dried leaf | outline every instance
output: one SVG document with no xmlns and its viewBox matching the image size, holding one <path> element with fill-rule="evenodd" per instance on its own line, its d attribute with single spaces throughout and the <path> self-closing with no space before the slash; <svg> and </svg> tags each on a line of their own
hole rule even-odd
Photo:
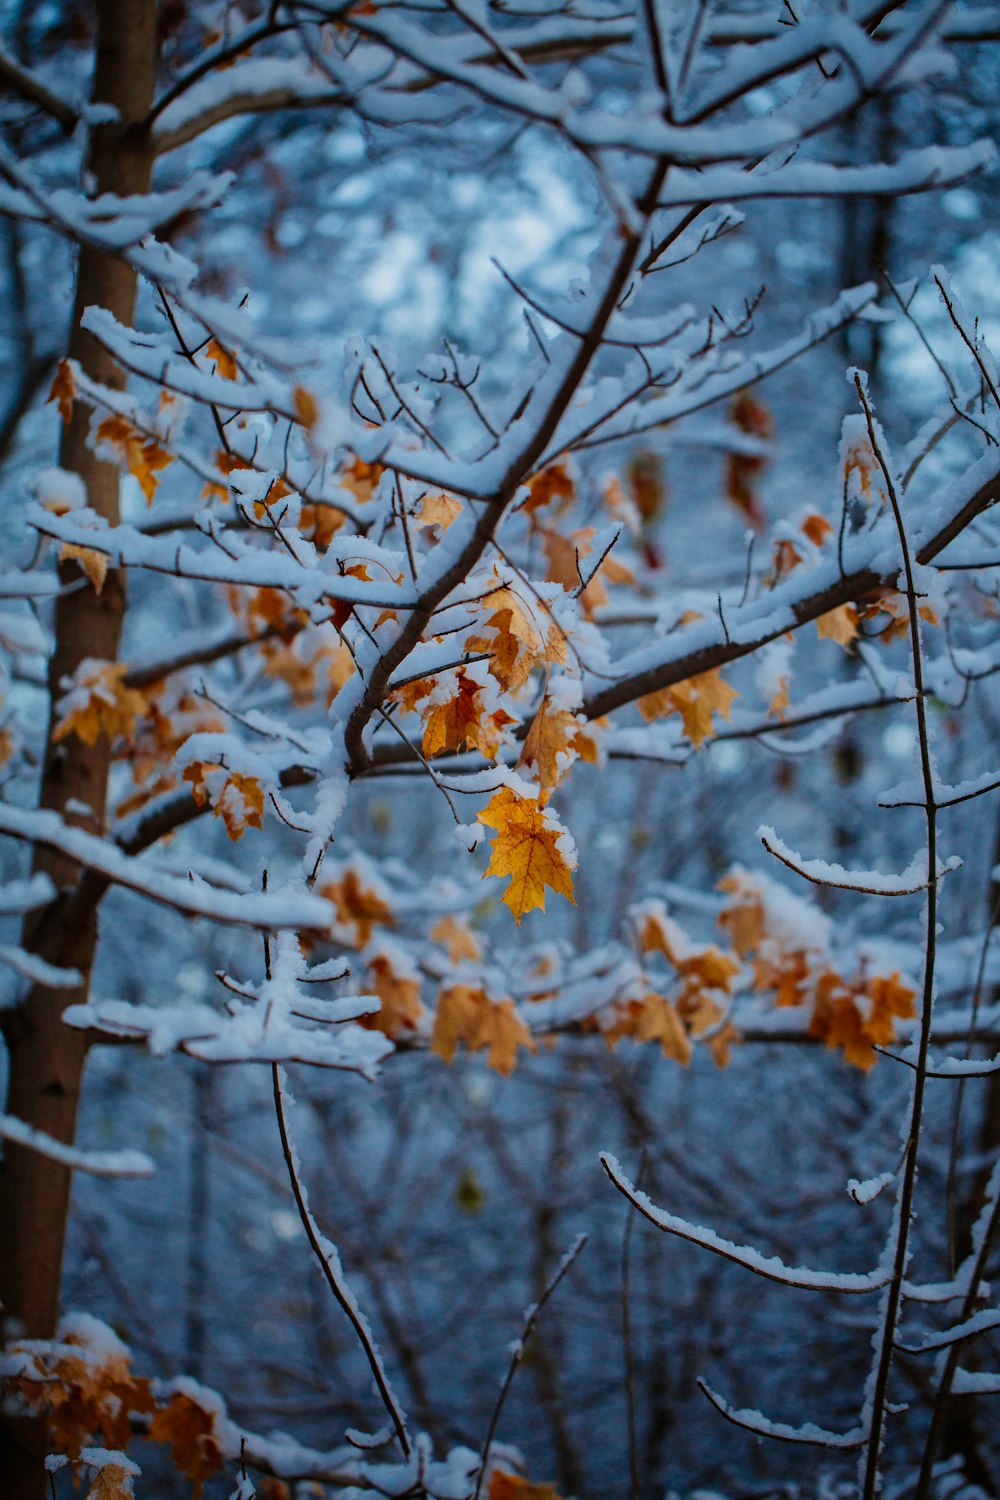
<svg viewBox="0 0 1000 1500">
<path fill-rule="evenodd" d="M 425 1009 L 420 997 L 420 983 L 418 978 L 397 974 L 386 955 L 378 954 L 370 964 L 371 986 L 382 1002 L 380 1012 L 362 1018 L 362 1024 L 371 1029 L 378 1030 L 393 1038 L 407 1032 L 411 1033 L 418 1028 Z"/>
<path fill-rule="evenodd" d="M 293 393 L 295 414 L 298 421 L 307 429 L 311 429 L 315 426 L 319 413 L 318 405 L 315 398 L 311 392 L 301 385 L 296 385 Z"/>
<path fill-rule="evenodd" d="M 456 984 L 443 988 L 438 998 L 430 1049 L 448 1062 L 452 1061 L 461 1042 L 471 1052 L 487 1049 L 488 1066 L 508 1077 L 516 1065 L 518 1046 L 534 1051 L 536 1045 L 510 998 L 494 1001 L 482 987 Z"/>
<path fill-rule="evenodd" d="M 418 524 L 422 526 L 438 526 L 445 530 L 449 528 L 462 512 L 462 502 L 455 497 L 444 493 L 426 495 L 422 498 L 417 516 Z"/>
<path fill-rule="evenodd" d="M 481 956 L 481 947 L 473 932 L 465 922 L 447 914 L 438 920 L 432 929 L 430 935 L 432 940 L 445 945 L 452 963 L 456 964 L 467 958 L 475 963 Z"/>
<path fill-rule="evenodd" d="M 173 461 L 173 455 L 162 448 L 156 439 L 146 437 L 136 429 L 122 415 L 113 414 L 100 422 L 95 432 L 98 443 L 106 443 L 114 449 L 120 461 L 137 480 L 148 502 L 151 506 L 159 481 L 155 476 Z"/>
<path fill-rule="evenodd" d="M 214 1473 L 223 1469 L 223 1456 L 215 1430 L 214 1412 L 208 1411 L 189 1395 L 182 1392 L 174 1392 L 168 1405 L 155 1411 L 148 1433 L 149 1441 L 170 1444 L 173 1463 L 182 1474 L 193 1481 L 191 1500 L 200 1500 L 205 1481 Z"/>
<path fill-rule="evenodd" d="M 101 594 L 109 567 L 109 559 L 106 554 L 73 543 L 65 542 L 60 546 L 59 557 L 60 562 L 76 560 L 89 579 L 96 594 Z"/>
<path fill-rule="evenodd" d="M 638 700 L 638 707 L 647 723 L 675 712 L 681 714 L 685 732 L 695 748 L 714 735 L 713 714 L 717 713 L 729 720 L 732 700 L 740 695 L 723 680 L 719 667 L 707 672 L 644 696 Z"/>
<path fill-rule="evenodd" d="M 136 1500 L 132 1481 L 139 1471 L 123 1452 L 118 1454 L 109 1454 L 96 1470 L 86 1494 L 86 1500 Z"/>
<path fill-rule="evenodd" d="M 53 732 L 54 742 L 73 734 L 84 744 L 93 745 L 103 735 L 110 740 L 120 736 L 128 742 L 134 737 L 137 719 L 147 711 L 147 700 L 143 693 L 126 686 L 123 680 L 127 670 L 126 664 L 88 659 L 81 663 L 72 679 L 63 679 L 64 692 L 57 705 L 62 714 Z"/>
<path fill-rule="evenodd" d="M 226 380 L 237 381 L 239 373 L 236 358 L 213 337 L 208 342 L 202 351 L 204 356 L 215 363 L 218 374 Z"/>
<path fill-rule="evenodd" d="M 227 769 L 220 765 L 194 761 L 184 770 L 183 779 L 191 783 L 194 799 L 202 806 L 208 801 L 216 818 L 221 816 L 231 841 L 238 841 L 248 827 L 263 828 L 264 790 L 256 779 Z"/>
<path fill-rule="evenodd" d="M 54 401 L 58 403 L 59 412 L 64 426 L 68 426 L 71 419 L 73 407 L 77 392 L 75 374 L 69 361 L 65 359 L 60 361 L 47 398 L 47 403 Z"/>
<path fill-rule="evenodd" d="M 640 999 L 621 1003 L 615 1008 L 616 1019 L 612 1025 L 604 1029 L 603 1034 L 609 1046 L 614 1047 L 621 1038 L 626 1037 L 639 1042 L 655 1041 L 659 1043 L 665 1056 L 675 1060 L 687 1068 L 693 1054 L 693 1046 L 687 1030 L 675 1006 L 666 997 L 650 992 Z"/>
<path fill-rule="evenodd" d="M 377 463 L 368 463 L 356 457 L 351 464 L 339 474 L 339 484 L 355 496 L 361 504 L 371 500 L 384 472 L 384 467 Z"/>
<path fill-rule="evenodd" d="M 580 723 L 576 715 L 565 710 L 547 712 L 548 699 L 544 698 L 530 726 L 524 741 L 518 765 L 534 764 L 538 774 L 541 801 L 543 805 L 551 792 L 565 776 L 577 754 L 576 741 L 580 734 Z"/>
<path fill-rule="evenodd" d="M 859 617 L 857 609 L 852 604 L 845 604 L 817 618 L 816 624 L 819 637 L 831 639 L 846 649 L 850 647 L 857 635 Z"/>
<path fill-rule="evenodd" d="M 487 1500 L 562 1500 L 554 1487 L 547 1484 L 533 1483 L 519 1476 L 500 1469 L 494 1469 L 490 1481 Z"/>
<path fill-rule="evenodd" d="M 828 535 L 832 533 L 833 528 L 830 522 L 823 516 L 817 513 L 810 513 L 802 523 L 800 529 L 814 545 L 820 546 Z"/>
<path fill-rule="evenodd" d="M 395 918 L 389 906 L 372 888 L 363 885 L 355 869 L 348 869 L 341 880 L 324 884 L 319 890 L 319 895 L 335 905 L 338 925 L 354 927 L 353 944 L 362 948 L 370 941 L 375 924 L 395 926 Z"/>
</svg>

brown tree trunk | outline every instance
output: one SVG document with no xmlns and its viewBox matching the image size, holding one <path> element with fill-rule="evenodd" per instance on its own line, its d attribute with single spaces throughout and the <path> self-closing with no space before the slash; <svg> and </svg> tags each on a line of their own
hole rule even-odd
<svg viewBox="0 0 1000 1500">
<path fill-rule="evenodd" d="M 61 1023 L 64 1007 L 86 999 L 97 939 L 96 903 L 82 898 L 79 869 L 60 855 L 38 850 L 34 866 L 50 875 L 59 891 L 54 903 L 26 923 L 24 945 L 55 965 L 76 967 L 85 978 L 74 992 L 35 986 L 4 1027 L 8 1053 L 8 1112 L 63 1142 L 73 1141 L 86 1049 L 80 1035 Z M 73 737 L 54 744 L 52 734 L 62 682 L 85 658 L 117 659 L 125 605 L 124 579 L 110 570 L 100 596 L 88 583 L 82 587 L 75 562 L 60 568 L 62 583 L 78 585 L 57 600 L 54 649 L 49 666 L 50 723 L 39 803 L 98 833 L 105 828 L 110 746 L 105 738 L 88 747 Z M 56 1329 L 71 1173 L 43 1156 L 7 1143 L 0 1178 L 0 1294 L 7 1330 L 38 1338 L 52 1337 Z M 114 106 L 119 118 L 94 130 L 88 164 L 97 193 L 143 194 L 151 187 L 152 157 L 147 133 L 129 128 L 147 115 L 152 100 L 157 48 L 155 0 L 98 0 L 93 99 Z M 108 309 L 124 324 L 133 320 L 137 277 L 127 264 L 94 248 L 80 249 L 69 353 L 93 379 L 119 387 L 123 381 L 109 357 L 79 325 L 84 308 L 95 304 Z M 43 1432 L 36 1423 L 7 1422 L 0 1431 L 0 1472 L 5 1500 L 38 1500 L 47 1493 Z M 119 514 L 119 474 L 116 466 L 96 460 L 86 444 L 90 413 L 78 403 L 61 441 L 60 465 L 82 477 L 91 507 L 114 524 Z"/>
</svg>

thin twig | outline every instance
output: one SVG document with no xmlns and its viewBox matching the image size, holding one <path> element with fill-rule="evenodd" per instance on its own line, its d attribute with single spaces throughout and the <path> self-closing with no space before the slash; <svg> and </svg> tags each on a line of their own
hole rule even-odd
<svg viewBox="0 0 1000 1500">
<path fill-rule="evenodd" d="M 480 1468 L 471 1500 L 479 1500 L 492 1446 L 501 1414 L 518 1368 L 523 1360 L 526 1347 L 541 1312 L 587 1243 L 588 1236 L 582 1233 L 563 1257 L 538 1300 L 526 1309 L 521 1335 L 512 1347 L 510 1361 L 490 1421 L 481 1452 Z"/>
</svg>

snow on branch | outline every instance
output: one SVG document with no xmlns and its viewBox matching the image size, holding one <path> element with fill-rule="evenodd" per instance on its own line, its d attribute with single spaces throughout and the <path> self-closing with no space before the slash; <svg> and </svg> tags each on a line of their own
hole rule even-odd
<svg viewBox="0 0 1000 1500">
<path fill-rule="evenodd" d="M 152 861 L 128 856 L 111 842 L 67 823 L 54 811 L 23 809 L 0 803 L 0 832 L 29 843 L 48 847 L 116 884 L 191 916 L 202 916 L 219 923 L 270 930 L 286 928 L 301 931 L 328 932 L 334 912 L 329 903 L 305 891 L 288 894 L 238 894 L 161 871 Z"/>
<path fill-rule="evenodd" d="M 928 147 L 904 153 L 894 164 L 879 163 L 862 166 L 844 166 L 826 162 L 796 161 L 782 167 L 745 172 L 737 168 L 720 167 L 698 173 L 679 169 L 672 173 L 659 203 L 664 207 L 729 200 L 792 198 L 840 198 L 858 196 L 893 196 L 915 194 L 956 184 L 976 172 L 991 166 L 998 154 L 992 141 L 982 140 L 969 147 Z"/>
<path fill-rule="evenodd" d="M 586 696 L 583 710 L 589 718 L 597 718 L 641 697 L 746 656 L 766 643 L 872 591 L 887 581 L 895 584 L 899 569 L 899 556 L 892 516 L 882 516 L 866 533 L 845 542 L 842 569 L 837 558 L 830 558 L 813 567 L 797 569 L 761 598 L 726 610 L 725 624 L 710 617 L 680 628 L 669 638 L 638 647 L 615 661 L 616 681 L 609 686 L 597 687 Z M 1000 457 L 993 447 L 924 505 L 914 528 L 916 559 L 922 566 L 932 561 L 980 514 L 1000 499 Z"/>
<path fill-rule="evenodd" d="M 0 1137 L 17 1145 L 38 1153 L 71 1169 L 104 1178 L 142 1178 L 151 1176 L 155 1170 L 154 1162 L 144 1153 L 131 1149 L 107 1151 L 85 1151 L 70 1146 L 10 1115 L 0 1113 Z"/>
<path fill-rule="evenodd" d="M 815 884 L 863 893 L 893 897 L 915 894 L 926 890 L 929 884 L 926 851 L 918 851 L 905 871 L 894 875 L 871 870 L 848 870 L 838 864 L 818 859 L 806 859 L 784 843 L 769 825 L 759 825 L 757 835 L 768 852 L 796 873 Z M 957 855 L 939 863 L 934 879 L 939 880 L 963 864 Z"/>
<path fill-rule="evenodd" d="M 793 1443 L 844 1450 L 857 1449 L 864 1446 L 869 1439 L 861 1427 L 842 1434 L 830 1431 L 810 1422 L 797 1426 L 771 1421 L 758 1411 L 744 1408 L 734 1408 L 713 1390 L 702 1378 L 696 1383 L 715 1409 L 731 1423 L 758 1435 Z"/>
<path fill-rule="evenodd" d="M 645 1193 L 633 1186 L 625 1176 L 618 1160 L 609 1153 L 602 1153 L 599 1159 L 611 1181 L 642 1215 L 658 1228 L 694 1243 L 740 1265 L 767 1279 L 800 1289 L 828 1291 L 849 1294 L 864 1294 L 879 1290 L 887 1284 L 890 1273 L 882 1267 L 871 1273 L 840 1273 L 788 1266 L 777 1257 L 763 1255 L 751 1247 L 741 1245 L 723 1238 L 710 1229 L 693 1224 L 654 1205 Z"/>
</svg>

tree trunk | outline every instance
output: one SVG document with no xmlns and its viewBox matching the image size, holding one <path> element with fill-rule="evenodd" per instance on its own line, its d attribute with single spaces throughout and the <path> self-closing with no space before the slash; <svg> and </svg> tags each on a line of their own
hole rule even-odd
<svg viewBox="0 0 1000 1500">
<path fill-rule="evenodd" d="M 73 1140 L 87 1044 L 61 1022 L 64 1008 L 87 998 L 97 936 L 96 900 L 86 900 L 78 868 L 55 852 L 37 851 L 34 867 L 49 874 L 59 891 L 53 904 L 26 922 L 24 945 L 51 963 L 77 968 L 85 978 L 74 992 L 35 986 L 4 1027 L 8 1054 L 8 1112 L 65 1143 Z M 61 681 L 86 658 L 117 659 L 125 606 L 123 574 L 111 570 L 99 596 L 72 562 L 60 567 L 61 583 L 76 586 L 57 600 L 54 648 L 49 667 L 50 721 L 39 803 L 96 832 L 105 830 L 110 744 L 104 737 L 90 747 L 73 738 L 53 743 Z M 7 1143 L 0 1180 L 0 1291 L 7 1331 L 37 1338 L 51 1338 L 56 1330 L 71 1173 L 43 1156 Z M 152 100 L 157 48 L 155 0 L 98 0 L 93 99 L 114 106 L 118 119 L 94 129 L 87 165 L 97 193 L 144 194 L 150 186 L 153 161 L 147 133 L 130 128 L 147 115 Z M 118 387 L 124 382 L 109 357 L 79 325 L 83 310 L 92 303 L 108 309 L 124 324 L 133 321 L 137 276 L 124 262 L 86 246 L 80 249 L 69 353 L 93 379 Z M 0 1431 L 0 1465 L 6 1500 L 37 1500 L 48 1492 L 43 1466 L 45 1435 L 37 1423 L 7 1422 Z M 62 439 L 59 464 L 82 477 L 91 507 L 114 524 L 119 517 L 119 473 L 115 465 L 97 461 L 87 446 L 89 412 L 77 404 Z"/>
</svg>

